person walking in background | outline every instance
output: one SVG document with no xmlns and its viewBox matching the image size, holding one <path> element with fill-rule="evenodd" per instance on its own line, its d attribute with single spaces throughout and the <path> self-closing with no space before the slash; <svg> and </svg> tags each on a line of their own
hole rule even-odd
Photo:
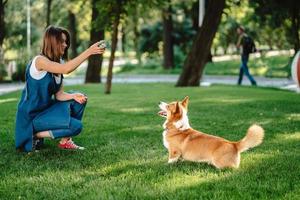
<svg viewBox="0 0 300 200">
<path fill-rule="evenodd" d="M 58 147 L 62 149 L 84 149 L 72 141 L 71 137 L 78 135 L 82 129 L 82 123 L 81 121 L 87 100 L 87 97 L 83 94 L 78 92 L 68 93 L 63 90 L 63 74 L 67 74 L 73 71 L 85 60 L 91 55 L 104 53 L 105 49 L 98 46 L 99 42 L 95 43 L 78 56 L 71 60 L 64 62 L 67 57 L 70 44 L 70 36 L 67 30 L 59 27 L 49 26 L 45 31 L 41 53 L 33 58 L 28 64 L 25 72 L 26 81 L 18 107 L 16 118 L 15 133 L 15 138 L 16 148 L 21 151 L 29 152 L 39 148 L 43 142 L 44 138 L 60 139 Z"/>
<path fill-rule="evenodd" d="M 238 41 L 236 45 L 239 50 L 240 50 L 241 54 L 241 64 L 240 68 L 238 81 L 238 85 L 241 85 L 244 73 L 247 76 L 251 83 L 251 84 L 255 86 L 256 84 L 256 82 L 253 77 L 250 73 L 248 67 L 249 54 L 255 52 L 256 50 L 255 45 L 251 37 L 250 37 L 246 34 L 245 29 L 241 26 L 240 25 L 237 29 L 237 33 L 239 37 L 238 36 Z"/>
</svg>

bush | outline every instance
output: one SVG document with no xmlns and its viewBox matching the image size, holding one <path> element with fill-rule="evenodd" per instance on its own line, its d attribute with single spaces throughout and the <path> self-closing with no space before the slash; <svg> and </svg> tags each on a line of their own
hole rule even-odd
<svg viewBox="0 0 300 200">
<path fill-rule="evenodd" d="M 174 62 L 175 68 L 182 68 L 182 67 L 184 63 L 184 61 L 186 57 L 185 53 L 183 52 L 179 46 L 175 45 L 174 48 Z"/>
<path fill-rule="evenodd" d="M 27 61 L 25 60 L 18 60 L 17 63 L 17 71 L 13 73 L 11 78 L 12 78 L 13 81 L 20 81 L 24 82 L 25 80 L 25 74 L 27 63 Z"/>
<path fill-rule="evenodd" d="M 5 65 L 4 64 L 0 64 L 0 81 L 3 81 L 5 76 L 7 75 L 7 73 L 5 69 Z"/>
</svg>

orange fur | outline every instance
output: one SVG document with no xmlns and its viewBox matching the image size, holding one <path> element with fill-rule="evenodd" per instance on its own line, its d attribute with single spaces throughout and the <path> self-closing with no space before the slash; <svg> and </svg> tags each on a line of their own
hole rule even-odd
<svg viewBox="0 0 300 200">
<path fill-rule="evenodd" d="M 169 163 L 175 162 L 180 158 L 191 161 L 202 162 L 206 162 L 211 164 L 218 168 L 223 168 L 227 167 L 238 168 L 240 163 L 240 153 L 261 144 L 264 136 L 264 130 L 258 125 L 253 125 L 249 128 L 245 137 L 241 140 L 237 142 L 229 141 L 223 138 L 211 135 L 192 129 L 189 125 L 187 115 L 187 111 L 189 99 L 187 96 L 183 101 L 179 102 L 180 101 L 169 103 L 169 104 L 161 102 L 159 106 L 161 108 L 160 115 L 167 118 L 164 124 L 165 131 L 163 132 L 164 138 L 164 144 L 169 153 Z"/>
</svg>

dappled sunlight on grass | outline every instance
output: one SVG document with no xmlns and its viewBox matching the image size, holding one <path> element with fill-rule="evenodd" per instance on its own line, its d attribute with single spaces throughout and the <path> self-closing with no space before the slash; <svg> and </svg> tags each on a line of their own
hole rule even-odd
<svg viewBox="0 0 300 200">
<path fill-rule="evenodd" d="M 157 184 L 158 187 L 163 187 L 166 191 L 170 192 L 174 192 L 178 189 L 184 187 L 188 187 L 201 184 L 206 182 L 215 181 L 219 179 L 220 179 L 224 178 L 215 173 L 205 173 L 207 174 L 202 173 L 189 175 L 182 172 L 183 173 L 176 173 L 171 176 L 173 177 L 166 177 L 165 180 Z"/>
<path fill-rule="evenodd" d="M 145 108 L 134 107 L 130 108 L 121 108 L 120 111 L 126 113 L 142 113 L 151 111 L 153 109 Z"/>
<path fill-rule="evenodd" d="M 235 104 L 244 103 L 253 102 L 253 100 L 252 99 L 248 99 L 244 98 L 246 99 L 234 98 L 224 98 L 220 99 L 212 98 L 202 98 L 201 101 L 197 100 L 192 100 L 191 104 L 196 103 L 220 103 Z"/>
<path fill-rule="evenodd" d="M 126 159 L 119 161 L 98 169 L 97 171 L 101 174 L 105 176 L 119 176 L 123 174 L 129 174 L 129 176 L 138 176 L 138 173 L 144 173 L 149 170 L 154 170 L 157 165 L 161 165 L 163 163 L 160 161 L 156 159 L 158 158 L 152 159 L 148 159 L 146 160 L 142 158 L 139 159 L 127 160 Z M 131 173 L 134 172 L 134 174 Z"/>
<path fill-rule="evenodd" d="M 85 199 L 283 199 L 287 194 L 291 199 L 295 199 L 296 189 L 299 185 L 299 153 L 300 126 L 298 122 L 300 118 L 299 95 L 293 93 L 267 89 L 229 86 L 212 86 L 208 88 L 197 87 L 176 88 L 170 84 L 114 84 L 112 95 L 105 95 L 99 92 L 99 85 L 90 85 L 78 86 L 75 88 L 88 94 L 89 99 L 83 120 L 84 129 L 82 134 L 74 138 L 75 142 L 87 148 L 85 151 L 62 151 L 56 148 L 58 141 L 46 140 L 45 148 L 29 155 L 16 153 L 14 147 L 14 124 L 17 95 L 13 94 L 5 96 L 0 100 L 1 140 L 1 151 L 0 165 L 4 170 L 0 171 L 0 196 L 4 199 Z M 162 136 L 164 118 L 157 116 L 158 109 L 157 104 L 160 100 L 165 101 L 181 100 L 186 95 L 190 95 L 189 116 L 191 126 L 198 130 L 222 137 L 232 141 L 238 141 L 244 137 L 249 126 L 253 123 L 259 123 L 265 130 L 265 138 L 261 145 L 241 154 L 241 163 L 239 169 L 229 169 L 219 170 L 208 164 L 183 161 L 171 165 L 167 164 L 168 158 L 168 152 L 163 145 Z"/>
<path fill-rule="evenodd" d="M 155 127 L 149 125 L 145 125 L 143 126 L 135 126 L 129 127 L 122 129 L 120 129 L 121 132 L 136 131 L 142 131 L 152 129 Z"/>
<path fill-rule="evenodd" d="M 285 140 L 296 141 L 300 142 L 300 132 L 295 132 L 297 133 L 282 134 L 276 136 L 275 140 Z"/>
<path fill-rule="evenodd" d="M 258 123 L 260 125 L 266 125 L 270 124 L 275 120 L 269 119 L 265 118 L 267 119 L 259 120 Z M 262 115 L 264 114 L 259 114 Z"/>
<path fill-rule="evenodd" d="M 261 164 L 266 160 L 274 157 L 274 151 L 271 152 L 273 153 L 267 152 L 263 152 L 258 148 L 262 148 L 259 146 L 245 152 L 241 153 L 241 159 L 240 168 L 236 171 L 246 171 L 257 166 L 257 165 Z"/>
<path fill-rule="evenodd" d="M 298 113 L 293 113 L 285 115 L 285 117 L 287 120 L 300 121 L 300 114 Z"/>
<path fill-rule="evenodd" d="M 241 103 L 250 102 L 253 100 L 245 99 L 221 99 L 217 101 L 218 102 L 225 103 L 234 104 Z M 215 103 L 216 101 L 217 100 L 214 101 Z"/>
<path fill-rule="evenodd" d="M 19 100 L 16 98 L 8 98 L 6 99 L 0 99 L 0 104 L 6 103 L 9 102 L 15 102 Z"/>
</svg>

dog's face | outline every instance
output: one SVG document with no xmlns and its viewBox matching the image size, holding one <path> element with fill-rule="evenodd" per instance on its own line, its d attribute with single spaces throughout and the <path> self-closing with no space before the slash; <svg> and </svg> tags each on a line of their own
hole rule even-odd
<svg viewBox="0 0 300 200">
<path fill-rule="evenodd" d="M 177 101 L 169 103 L 161 102 L 160 102 L 159 106 L 160 110 L 158 113 L 160 116 L 166 118 L 168 122 L 180 122 L 180 124 L 184 124 L 184 127 L 187 123 L 188 124 L 187 114 L 189 98 L 187 95 L 182 101 Z M 177 125 L 176 126 L 177 128 Z"/>
</svg>

